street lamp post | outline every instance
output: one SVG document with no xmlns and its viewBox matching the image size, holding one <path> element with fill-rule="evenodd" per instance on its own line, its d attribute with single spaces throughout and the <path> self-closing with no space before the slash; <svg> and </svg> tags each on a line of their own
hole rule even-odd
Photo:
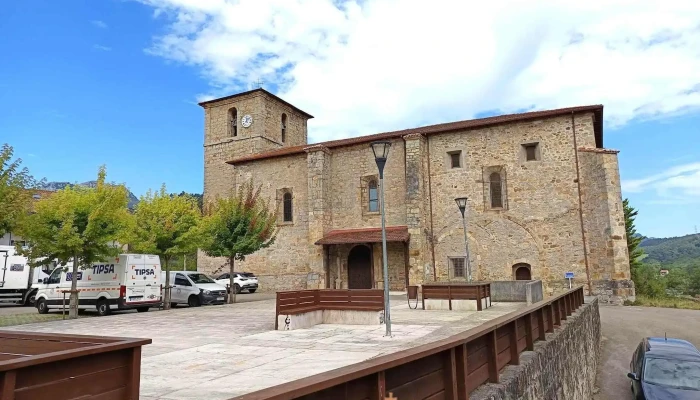
<svg viewBox="0 0 700 400">
<path fill-rule="evenodd" d="M 384 293 L 384 320 L 386 327 L 386 336 L 391 338 L 390 300 L 389 293 L 389 286 L 388 263 L 386 239 L 385 218 L 384 188 L 383 179 L 383 173 L 391 144 L 389 141 L 375 141 L 370 144 L 373 151 L 376 163 L 379 171 L 380 189 L 380 197 L 382 237 L 383 269 Z"/>
<path fill-rule="evenodd" d="M 467 203 L 468 197 L 461 197 L 455 199 L 461 213 L 463 222 L 464 238 L 466 254 L 466 266 L 467 270 L 468 282 L 472 282 L 472 276 L 471 271 L 469 251 L 467 233 L 467 229 L 465 212 L 466 212 Z"/>
</svg>

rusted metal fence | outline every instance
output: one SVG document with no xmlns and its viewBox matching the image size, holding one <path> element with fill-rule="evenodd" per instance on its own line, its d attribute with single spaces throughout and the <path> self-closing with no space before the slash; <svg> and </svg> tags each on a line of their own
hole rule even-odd
<svg viewBox="0 0 700 400">
<path fill-rule="evenodd" d="M 275 330 L 278 328 L 278 315 L 297 314 L 319 310 L 344 310 L 367 311 L 380 311 L 384 309 L 383 290 L 379 289 L 351 289 L 347 290 L 333 289 L 316 289 L 312 290 L 308 290 L 277 292 L 276 301 Z"/>
<path fill-rule="evenodd" d="M 519 354 L 526 350 L 533 350 L 535 341 L 544 340 L 546 332 L 551 332 L 584 303 L 583 287 L 577 287 L 553 298 L 534 304 L 516 312 L 498 318 L 478 327 L 439 341 L 373 359 L 241 396 L 234 400 L 282 400 L 293 399 L 316 400 L 320 399 L 339 400 L 382 400 L 390 396 L 399 400 L 415 400 L 432 399 L 461 400 L 469 398 L 469 394 L 482 384 L 488 382 L 498 382 L 500 370 L 508 364 L 519 364 Z"/>
<path fill-rule="evenodd" d="M 0 331 L 0 400 L 85 399 L 116 400 L 137 400 L 139 396 L 141 353 L 141 346 L 152 343 L 150 339 L 130 339 L 75 335 L 37 334 L 22 332 Z"/>
<path fill-rule="evenodd" d="M 462 283 L 451 283 L 447 284 L 426 284 L 422 285 L 422 293 L 423 309 L 425 309 L 425 299 L 449 300 L 449 309 L 452 310 L 452 300 L 475 300 L 477 303 L 477 310 L 481 311 L 483 307 L 482 300 L 488 300 L 486 307 L 490 307 L 490 298 L 491 294 L 490 283 L 474 283 L 470 284 Z"/>
</svg>

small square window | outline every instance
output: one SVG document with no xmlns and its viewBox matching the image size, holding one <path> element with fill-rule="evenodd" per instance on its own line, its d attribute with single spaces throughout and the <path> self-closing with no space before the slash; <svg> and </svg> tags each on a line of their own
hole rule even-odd
<svg viewBox="0 0 700 400">
<path fill-rule="evenodd" d="M 522 145 L 524 151 L 525 161 L 537 161 L 540 159 L 539 148 L 539 143 L 528 143 L 530 144 L 526 144 Z"/>
<path fill-rule="evenodd" d="M 450 258 L 450 262 L 453 273 L 453 277 L 459 278 L 463 278 L 466 277 L 465 258 L 461 257 L 459 258 Z"/>
<path fill-rule="evenodd" d="M 450 157 L 450 162 L 451 168 L 461 168 L 461 151 L 454 151 L 456 152 L 452 152 L 448 153 Z"/>
</svg>

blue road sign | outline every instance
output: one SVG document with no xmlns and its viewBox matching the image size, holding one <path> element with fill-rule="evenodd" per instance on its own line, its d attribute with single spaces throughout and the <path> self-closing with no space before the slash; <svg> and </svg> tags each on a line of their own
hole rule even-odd
<svg viewBox="0 0 700 400">
<path fill-rule="evenodd" d="M 572 272 L 566 272 L 565 274 L 565 278 L 568 279 L 573 279 L 574 277 L 574 273 Z"/>
</svg>

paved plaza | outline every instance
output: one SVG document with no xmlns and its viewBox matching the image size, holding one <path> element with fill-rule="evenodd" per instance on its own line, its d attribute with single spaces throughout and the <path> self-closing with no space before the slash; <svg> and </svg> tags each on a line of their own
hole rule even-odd
<svg viewBox="0 0 700 400">
<path fill-rule="evenodd" d="M 312 328 L 289 331 L 274 331 L 275 300 L 264 300 L 232 305 L 212 306 L 84 319 L 73 321 L 60 321 L 19 326 L 8 329 L 27 331 L 143 338 L 152 338 L 153 344 L 143 347 L 141 386 L 141 400 L 173 400 L 196 399 L 222 400 L 286 382 L 316 374 L 447 337 L 523 307 L 525 303 L 494 303 L 493 307 L 481 312 L 469 311 L 426 311 L 409 309 L 405 297 L 393 296 L 391 310 L 393 338 L 384 337 L 385 326 L 331 325 L 318 325 Z"/>
</svg>

